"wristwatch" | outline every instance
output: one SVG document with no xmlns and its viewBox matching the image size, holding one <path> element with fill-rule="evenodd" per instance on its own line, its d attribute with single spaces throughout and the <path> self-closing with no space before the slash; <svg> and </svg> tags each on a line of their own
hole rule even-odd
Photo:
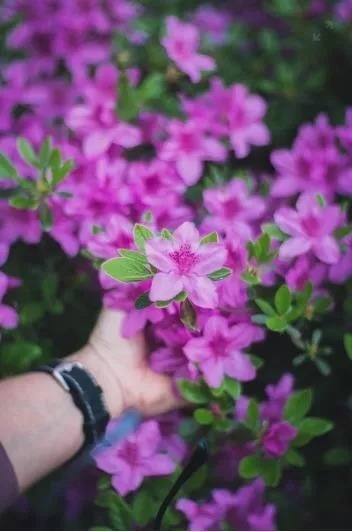
<svg viewBox="0 0 352 532">
<path fill-rule="evenodd" d="M 89 445 L 96 444 L 104 434 L 108 423 L 110 419 L 105 403 L 102 389 L 97 382 L 93 375 L 87 371 L 81 363 L 75 362 L 65 362 L 55 361 L 52 363 L 40 366 L 34 370 L 50 374 L 66 392 L 70 394 L 74 403 L 82 413 L 84 421 L 83 426 L 85 437 L 85 444 Z"/>
</svg>

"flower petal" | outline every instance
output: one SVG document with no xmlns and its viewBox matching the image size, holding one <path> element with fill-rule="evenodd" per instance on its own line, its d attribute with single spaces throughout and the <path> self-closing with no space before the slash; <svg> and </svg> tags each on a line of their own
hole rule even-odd
<svg viewBox="0 0 352 532">
<path fill-rule="evenodd" d="M 303 234 L 300 221 L 299 216 L 296 211 L 290 208 L 283 207 L 276 212 L 274 216 L 275 223 L 279 226 L 281 230 L 290 235 L 298 236 Z"/>
<path fill-rule="evenodd" d="M 162 454 L 154 455 L 152 459 L 148 458 L 143 465 L 143 470 L 146 475 L 150 476 L 167 475 L 173 472 L 176 468 L 176 464 L 169 456 Z"/>
<path fill-rule="evenodd" d="M 336 241 L 333 237 L 329 236 L 325 236 L 315 243 L 313 247 L 313 251 L 318 259 L 327 264 L 336 264 L 340 257 L 340 251 L 338 245 Z"/>
<path fill-rule="evenodd" d="M 218 301 L 218 297 L 215 284 L 211 280 L 206 277 L 199 277 L 194 275 L 194 276 L 183 278 L 184 287 L 187 292 L 189 298 L 193 303 L 199 307 L 204 308 L 216 308 Z"/>
<path fill-rule="evenodd" d="M 156 237 L 149 240 L 145 243 L 145 249 L 146 255 L 148 260 L 154 267 L 163 272 L 168 272 L 172 270 L 175 266 L 172 260 L 169 255 L 172 250 L 171 242 L 164 238 Z"/>
<path fill-rule="evenodd" d="M 154 277 L 152 281 L 151 289 L 149 295 L 150 301 L 168 301 L 174 297 L 183 290 L 183 284 L 180 278 L 177 274 L 173 272 L 167 273 L 157 273 Z"/>
<path fill-rule="evenodd" d="M 196 263 L 192 269 L 192 271 L 198 275 L 206 275 L 212 273 L 221 268 L 224 264 L 226 260 L 227 256 L 227 251 L 225 247 L 219 244 L 205 244 L 200 246 L 197 252 L 200 258 L 199 262 Z"/>
<path fill-rule="evenodd" d="M 238 351 L 234 351 L 226 360 L 224 364 L 225 368 L 225 373 L 232 377 L 237 379 L 240 381 L 249 381 L 255 378 L 256 372 L 255 368 L 251 361 L 249 357 L 245 355 Z"/>
<path fill-rule="evenodd" d="M 186 155 L 179 155 L 176 161 L 176 167 L 179 174 L 183 179 L 185 183 L 189 186 L 194 184 L 198 181 L 201 176 L 203 167 L 203 163 L 200 158 L 196 156 Z"/>
<path fill-rule="evenodd" d="M 290 259 L 303 254 L 307 252 L 311 247 L 311 243 L 306 239 L 302 237 L 294 237 L 289 239 L 281 245 L 279 251 L 279 255 L 281 259 Z"/>
<path fill-rule="evenodd" d="M 181 245 L 184 243 L 190 243 L 197 247 L 200 238 L 198 230 L 192 222 L 184 222 L 174 231 L 173 235 L 173 239 L 176 246 Z"/>
</svg>

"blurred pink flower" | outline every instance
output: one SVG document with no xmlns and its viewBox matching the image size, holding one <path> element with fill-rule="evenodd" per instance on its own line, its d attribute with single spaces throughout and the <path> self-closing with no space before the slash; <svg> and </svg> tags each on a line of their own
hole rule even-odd
<svg viewBox="0 0 352 532">
<path fill-rule="evenodd" d="M 295 438 L 297 434 L 297 430 L 291 424 L 286 421 L 281 421 L 272 424 L 267 430 L 264 435 L 262 440 L 263 448 L 272 456 L 276 457 L 280 457 L 284 455 L 287 451 L 289 447 L 290 442 Z"/>
<path fill-rule="evenodd" d="M 311 251 L 318 259 L 327 264 L 334 264 L 339 260 L 340 252 L 336 239 L 332 235 L 333 231 L 343 222 L 343 216 L 339 206 L 335 205 L 323 207 L 320 206 L 314 194 L 310 194 L 306 193 L 301 195 L 296 204 L 297 210 L 287 207 L 282 207 L 275 213 L 274 217 L 275 221 L 282 231 L 291 236 L 280 246 L 279 253 L 280 258 L 285 259 L 291 259 Z"/>
<path fill-rule="evenodd" d="M 216 67 L 214 59 L 206 55 L 198 53 L 200 38 L 198 28 L 192 24 L 183 22 L 173 16 L 166 17 L 166 35 L 161 41 L 169 57 L 176 65 L 180 70 L 188 75 L 194 84 L 200 81 L 202 71 L 212 71 Z"/>
<path fill-rule="evenodd" d="M 108 473 L 112 474 L 112 485 L 119 494 L 123 496 L 137 489 L 142 483 L 145 476 L 154 476 L 167 475 L 171 473 L 175 470 L 176 464 L 168 455 L 161 453 L 159 449 L 162 440 L 158 424 L 155 420 L 145 422 L 130 436 L 115 446 L 103 450 L 94 457 L 98 467 Z"/>
<path fill-rule="evenodd" d="M 256 373 L 255 368 L 247 355 L 242 352 L 241 349 L 250 345 L 253 339 L 253 330 L 251 326 L 244 323 L 229 327 L 226 318 L 219 316 L 212 316 L 206 321 L 202 336 L 191 339 L 184 348 L 184 351 L 189 360 L 198 365 L 203 374 L 205 379 L 209 386 L 216 388 L 220 386 L 225 374 L 240 381 L 249 381 L 254 379 Z"/>
</svg>

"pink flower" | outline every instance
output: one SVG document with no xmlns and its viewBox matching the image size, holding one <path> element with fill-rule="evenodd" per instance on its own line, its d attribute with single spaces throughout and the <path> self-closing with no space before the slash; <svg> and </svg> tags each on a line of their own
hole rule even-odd
<svg viewBox="0 0 352 532">
<path fill-rule="evenodd" d="M 286 403 L 293 391 L 294 381 L 292 374 L 284 374 L 276 384 L 270 384 L 266 386 L 265 391 L 268 398 L 268 401 L 262 403 L 260 410 L 262 419 L 270 422 L 281 421 L 284 407 Z"/>
<path fill-rule="evenodd" d="M 227 151 L 225 147 L 222 143 L 205 132 L 198 122 L 191 120 L 185 123 L 175 119 L 170 121 L 168 127 L 169 139 L 165 141 L 160 150 L 159 156 L 162 160 L 175 162 L 176 168 L 179 174 L 188 186 L 195 184 L 200 178 L 203 171 L 204 161 L 213 161 L 222 162 L 226 159 Z"/>
<path fill-rule="evenodd" d="M 95 460 L 99 468 L 108 473 L 112 474 L 112 484 L 116 491 L 123 496 L 135 490 L 142 484 L 144 477 L 152 476 L 167 475 L 172 473 L 175 469 L 176 465 L 170 457 L 161 453 L 159 449 L 162 440 L 157 421 L 145 421 L 136 431 L 136 432 L 117 445 L 102 451 L 95 456 Z"/>
<path fill-rule="evenodd" d="M 206 189 L 203 194 L 205 207 L 211 215 L 211 222 L 214 228 L 220 231 L 227 230 L 236 223 L 236 227 L 256 220 L 262 216 L 265 210 L 265 205 L 263 200 L 258 196 L 254 195 L 250 195 L 247 185 L 243 180 L 238 178 L 232 180 L 223 187 Z M 246 231 L 245 227 L 242 232 Z"/>
<path fill-rule="evenodd" d="M 248 356 L 242 353 L 241 349 L 250 345 L 253 339 L 253 331 L 252 327 L 244 323 L 229 327 L 228 322 L 225 318 L 218 316 L 212 316 L 207 320 L 201 337 L 191 339 L 184 348 L 185 355 L 194 363 L 198 364 L 208 385 L 215 388 L 220 386 L 224 376 L 227 375 L 241 381 L 247 381 L 252 380 L 255 376 L 255 369 Z"/>
<path fill-rule="evenodd" d="M 199 504 L 190 499 L 180 498 L 176 504 L 176 508 L 184 514 L 190 522 L 189 526 L 189 530 L 193 530 L 197 531 L 202 530 L 215 530 L 219 527 L 216 526 L 219 521 L 221 514 L 219 510 L 213 502 Z"/>
<path fill-rule="evenodd" d="M 336 239 L 332 235 L 333 231 L 342 223 L 343 216 L 340 208 L 336 205 L 321 207 L 314 195 L 306 193 L 300 196 L 296 204 L 297 210 L 286 207 L 282 207 L 276 212 L 274 217 L 275 221 L 280 228 L 291 237 L 280 246 L 279 255 L 281 259 L 290 259 L 304 254 L 310 251 L 321 261 L 327 264 L 334 264 L 339 260 L 340 252 Z"/>
<path fill-rule="evenodd" d="M 199 32 L 195 25 L 182 22 L 174 16 L 169 16 L 166 20 L 166 36 L 162 39 L 162 43 L 170 59 L 175 62 L 178 68 L 189 76 L 193 83 L 199 82 L 201 78 L 201 72 L 214 70 L 216 65 L 214 59 L 208 56 L 198 53 L 200 41 Z"/>
<path fill-rule="evenodd" d="M 0 328 L 11 329 L 16 327 L 18 323 L 18 316 L 16 311 L 11 307 L 2 303 L 3 298 L 6 293 L 11 286 L 11 279 L 4 274 L 4 273 L 0 271 Z"/>
<path fill-rule="evenodd" d="M 209 279 L 208 275 L 221 268 L 226 260 L 227 253 L 225 247 L 217 243 L 201 244 L 199 233 L 193 223 L 185 222 L 174 231 L 172 241 L 159 236 L 147 241 L 145 248 L 147 259 L 159 272 L 154 276 L 149 296 L 152 301 L 166 301 L 172 299 L 182 291 L 186 291 L 190 300 L 196 305 L 203 308 L 215 308 L 217 304 L 217 296 L 215 284 Z"/>
<path fill-rule="evenodd" d="M 281 421 L 279 422 L 273 423 L 265 433 L 262 441 L 264 449 L 271 455 L 277 457 L 283 456 L 287 451 L 289 447 L 290 442 L 296 437 L 297 431 L 291 424 L 286 421 Z"/>
<path fill-rule="evenodd" d="M 229 12 L 222 10 L 217 6 L 216 8 L 209 5 L 202 5 L 193 13 L 193 22 L 206 36 L 209 40 L 220 45 L 227 41 L 227 31 L 232 21 L 232 18 Z"/>
</svg>

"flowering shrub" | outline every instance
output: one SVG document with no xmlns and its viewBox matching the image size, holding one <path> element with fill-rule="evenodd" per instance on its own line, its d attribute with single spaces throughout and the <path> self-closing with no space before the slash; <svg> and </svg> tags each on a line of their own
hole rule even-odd
<svg viewBox="0 0 352 532">
<path fill-rule="evenodd" d="M 145 421 L 125 440 L 94 455 L 100 478 L 68 488 L 61 526 L 103 524 L 118 530 L 150 526 L 161 502 L 198 439 L 206 434 L 210 447 L 210 462 L 183 487 L 163 522 L 171 530 L 310 528 L 340 520 L 344 527 L 349 514 L 338 497 L 344 498 L 351 480 L 337 466 L 352 463 L 348 439 L 352 345 L 352 227 L 351 223 L 352 159 L 352 85 L 341 77 L 335 63 L 346 73 L 351 67 L 352 1 L 342 0 L 335 7 L 323 1 L 246 2 L 241 5 L 189 3 L 179 0 L 152 3 L 123 0 L 11 0 L 0 5 L 2 48 L 0 142 L 0 372 L 3 377 L 29 369 L 32 365 L 69 352 L 83 343 L 100 303 L 126 312 L 121 333 L 127 337 L 144 330 L 150 345 L 149 362 L 154 371 L 171 375 L 176 392 L 191 404 L 184 411 Z M 83 512 L 96 490 L 95 504 L 104 512 Z M 32 501 L 33 508 L 41 507 L 41 494 Z"/>
</svg>

